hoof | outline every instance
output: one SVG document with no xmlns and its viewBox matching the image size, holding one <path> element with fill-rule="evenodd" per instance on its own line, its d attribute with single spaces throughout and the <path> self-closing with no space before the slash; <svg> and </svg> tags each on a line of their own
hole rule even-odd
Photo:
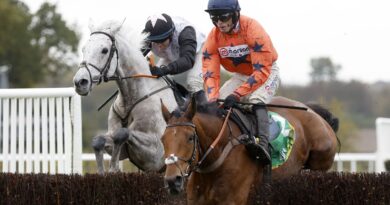
<svg viewBox="0 0 390 205">
<path fill-rule="evenodd" d="M 109 173 L 119 173 L 120 171 L 120 169 L 118 168 L 110 168 L 109 171 Z"/>
</svg>

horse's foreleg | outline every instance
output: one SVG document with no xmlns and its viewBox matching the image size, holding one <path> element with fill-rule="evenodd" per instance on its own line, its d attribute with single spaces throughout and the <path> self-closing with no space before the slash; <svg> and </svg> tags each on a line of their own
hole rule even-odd
<svg viewBox="0 0 390 205">
<path fill-rule="evenodd" d="M 104 173 L 104 161 L 103 156 L 104 152 L 104 148 L 106 141 L 105 137 L 102 135 L 97 135 L 99 136 L 95 136 L 92 141 L 92 146 L 95 152 L 95 156 L 97 164 L 98 172 L 98 174 L 103 175 Z"/>
<path fill-rule="evenodd" d="M 159 171 L 164 165 L 163 161 L 164 149 L 163 145 L 159 137 L 155 134 L 147 133 L 139 131 L 131 131 L 129 138 L 129 147 L 130 145 L 129 154 L 132 162 L 139 168 L 145 171 Z"/>
<path fill-rule="evenodd" d="M 120 171 L 119 166 L 119 160 L 121 148 L 122 146 L 126 141 L 129 137 L 129 132 L 127 128 L 120 128 L 114 133 L 113 138 L 113 148 L 112 152 L 111 157 L 109 172 L 116 172 Z"/>
</svg>

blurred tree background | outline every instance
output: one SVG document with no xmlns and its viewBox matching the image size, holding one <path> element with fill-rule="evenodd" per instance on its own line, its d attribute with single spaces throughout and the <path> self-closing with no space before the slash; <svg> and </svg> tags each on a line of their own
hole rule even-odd
<svg viewBox="0 0 390 205">
<path fill-rule="evenodd" d="M 43 3 L 36 13 L 32 14 L 24 3 L 17 0 L 0 0 L 0 66 L 6 65 L 9 69 L 10 87 L 14 88 L 31 87 L 73 87 L 72 78 L 77 69 L 78 60 L 80 56 L 77 56 L 80 36 L 77 26 L 68 25 L 57 11 L 56 6 L 48 3 Z M 315 101 L 330 109 L 340 120 L 340 129 L 338 133 L 342 145 L 341 152 L 349 152 L 360 151 L 354 142 L 362 139 L 362 135 L 375 143 L 375 118 L 380 117 L 390 117 L 390 82 L 380 82 L 369 84 L 354 80 L 347 82 L 338 79 L 337 75 L 343 66 L 332 61 L 329 57 L 324 56 L 310 59 L 309 63 L 312 69 L 309 75 L 312 81 L 306 85 L 288 85 L 282 84 L 277 94 L 303 102 Z M 107 116 L 110 105 L 106 105 L 99 113 L 97 109 L 116 89 L 115 81 L 97 86 L 90 95 L 82 98 L 83 138 L 84 152 L 92 152 L 90 144 L 92 137 L 99 133 L 104 132 L 107 128 Z M 225 81 L 229 77 L 225 72 L 223 77 Z"/>
<path fill-rule="evenodd" d="M 57 11 L 56 6 L 45 2 L 36 13 L 31 14 L 28 7 L 22 2 L 17 0 L 0 0 L 0 20 L 1 24 L 0 35 L 0 66 L 7 66 L 9 69 L 9 82 L 11 87 L 33 87 L 51 79 L 61 77 L 75 67 L 77 60 L 77 52 L 80 36 L 75 28 L 68 26 Z"/>
</svg>

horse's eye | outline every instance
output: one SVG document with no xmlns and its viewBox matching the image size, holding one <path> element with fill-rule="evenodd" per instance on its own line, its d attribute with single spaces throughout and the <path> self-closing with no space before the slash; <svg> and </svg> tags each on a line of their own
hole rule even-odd
<svg viewBox="0 0 390 205">
<path fill-rule="evenodd" d="M 189 143 L 190 142 L 194 141 L 194 137 L 196 136 L 192 135 L 188 138 Z"/>
<path fill-rule="evenodd" d="M 103 48 L 102 53 L 103 54 L 107 54 L 108 53 L 108 49 L 107 48 Z"/>
</svg>

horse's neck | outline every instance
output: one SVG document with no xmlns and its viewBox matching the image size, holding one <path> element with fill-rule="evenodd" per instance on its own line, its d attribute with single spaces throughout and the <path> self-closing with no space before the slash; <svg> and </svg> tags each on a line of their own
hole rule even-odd
<svg viewBox="0 0 390 205">
<path fill-rule="evenodd" d="M 152 79 L 140 78 L 128 78 L 130 79 L 117 80 L 117 84 L 119 89 L 119 93 L 118 102 L 120 106 L 126 108 L 132 106 L 138 100 L 145 96 L 151 91 L 155 84 Z M 125 77 L 125 74 L 120 74 L 121 77 Z M 128 74 L 131 75 L 135 75 L 133 74 Z"/>
<path fill-rule="evenodd" d="M 119 95 L 116 102 L 121 106 L 119 107 L 128 107 L 132 105 L 139 99 L 147 93 L 146 87 L 143 85 L 146 85 L 145 81 L 141 79 L 132 79 L 130 80 L 118 80 L 117 83 L 119 91 Z"/>
<path fill-rule="evenodd" d="M 158 85 L 158 83 L 156 80 L 148 78 L 141 77 L 139 78 L 130 78 L 121 80 L 117 80 L 117 84 L 120 92 L 117 102 L 120 107 L 124 107 L 125 109 L 133 105 L 136 101 L 149 93 L 152 89 Z M 128 47 L 131 47 L 125 43 L 127 42 L 118 42 L 117 46 L 119 51 L 119 65 L 116 74 L 122 78 L 138 74 L 143 74 L 150 75 L 148 64 L 146 60 L 142 55 L 141 51 L 135 50 Z"/>
<path fill-rule="evenodd" d="M 199 126 L 200 130 L 207 130 L 207 132 L 203 132 L 200 137 L 200 143 L 203 150 L 206 151 L 214 141 L 217 137 L 221 130 L 223 122 L 217 117 L 215 116 L 199 114 L 198 112 L 195 116 L 195 118 L 194 122 L 195 122 L 197 129 Z M 216 149 L 220 149 L 222 150 L 227 143 L 228 140 L 226 136 L 222 136 L 220 140 L 218 142 L 215 147 Z M 205 162 L 210 161 L 208 162 L 212 162 L 217 159 L 220 155 L 220 153 L 216 152 L 211 152 L 210 157 L 207 157 Z M 225 129 L 229 130 L 229 127 L 225 127 Z M 224 133 L 228 133 L 225 130 Z"/>
</svg>

